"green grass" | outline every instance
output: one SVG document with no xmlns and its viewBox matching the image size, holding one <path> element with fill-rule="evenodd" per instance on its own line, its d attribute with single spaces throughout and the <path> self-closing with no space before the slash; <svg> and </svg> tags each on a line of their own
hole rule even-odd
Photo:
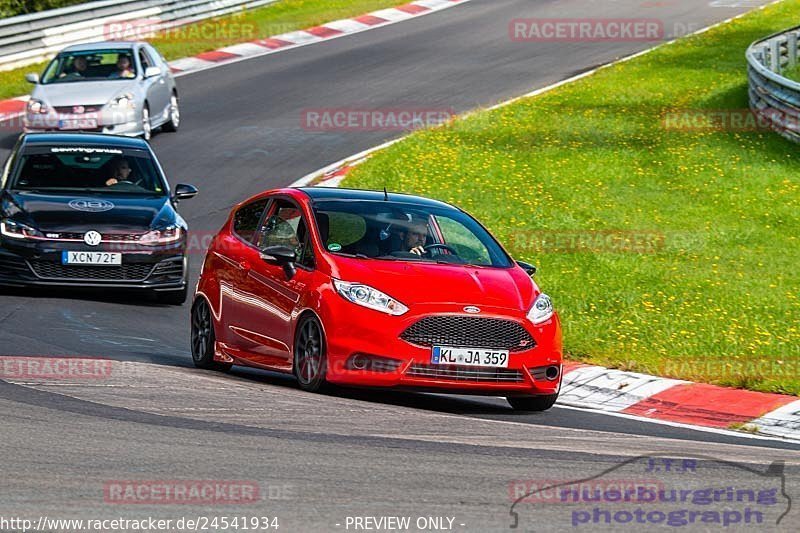
<svg viewBox="0 0 800 533">
<path fill-rule="evenodd" d="M 795 69 L 788 70 L 782 73 L 783 76 L 792 80 L 800 82 L 800 66 L 798 67 L 793 68 Z"/>
<path fill-rule="evenodd" d="M 444 127 L 421 131 L 379 153 L 350 173 L 343 186 L 412 192 L 456 203 L 484 221 L 517 258 L 538 265 L 538 284 L 553 297 L 564 323 L 565 349 L 571 359 L 626 369 L 766 391 L 800 394 L 800 149 L 769 131 L 680 131 L 664 128 L 663 114 L 671 110 L 726 110 L 747 108 L 746 49 L 752 41 L 781 29 L 800 16 L 800 0 L 787 0 L 695 37 L 691 37 L 537 97 L 453 121 Z M 561 231 L 596 237 L 612 235 L 624 240 L 641 231 L 645 242 L 640 246 L 605 246 L 595 243 L 593 251 L 571 251 L 548 244 Z"/>
<path fill-rule="evenodd" d="M 322 24 L 331 21 L 358 15 L 379 9 L 405 4 L 411 0 L 284 0 L 265 7 L 188 25 L 148 40 L 169 60 L 185 57 L 231 45 Z M 30 92 L 32 86 L 23 79 L 27 72 L 41 72 L 47 63 L 40 63 L 17 69 L 0 72 L 0 99 L 21 96 Z"/>
</svg>

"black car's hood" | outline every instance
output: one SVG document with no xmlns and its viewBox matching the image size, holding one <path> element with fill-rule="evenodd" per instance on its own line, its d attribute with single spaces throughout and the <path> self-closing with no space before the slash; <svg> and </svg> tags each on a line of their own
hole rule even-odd
<svg viewBox="0 0 800 533">
<path fill-rule="evenodd" d="M 144 197 L 140 196 L 75 194 L 28 192 L 7 192 L 3 203 L 6 216 L 12 216 L 43 231 L 60 232 L 94 230 L 98 231 L 121 230 L 146 230 L 157 225 L 174 223 L 174 212 L 171 208 L 168 197 Z"/>
</svg>

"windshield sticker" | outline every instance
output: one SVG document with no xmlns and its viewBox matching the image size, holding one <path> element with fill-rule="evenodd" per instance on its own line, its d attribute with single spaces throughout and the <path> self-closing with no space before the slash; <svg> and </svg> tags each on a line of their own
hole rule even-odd
<svg viewBox="0 0 800 533">
<path fill-rule="evenodd" d="M 51 150 L 52 153 L 85 153 L 90 154 L 95 153 L 118 154 L 123 154 L 122 150 L 110 148 L 103 148 L 81 147 L 52 147 Z"/>
<path fill-rule="evenodd" d="M 87 198 L 80 198 L 70 201 L 68 205 L 73 209 L 84 212 L 101 212 L 108 211 L 114 208 L 116 205 L 109 201 L 99 199 Z"/>
<path fill-rule="evenodd" d="M 328 245 L 328 250 L 333 252 L 337 252 L 341 250 L 342 248 L 342 246 L 340 244 L 336 243 L 332 243 Z"/>
</svg>

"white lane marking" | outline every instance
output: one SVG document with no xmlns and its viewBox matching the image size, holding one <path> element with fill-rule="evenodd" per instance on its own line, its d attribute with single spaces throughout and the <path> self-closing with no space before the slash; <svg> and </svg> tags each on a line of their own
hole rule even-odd
<svg viewBox="0 0 800 533">
<path fill-rule="evenodd" d="M 229 53 L 241 56 L 248 56 L 260 54 L 264 52 L 264 47 L 253 43 L 240 43 L 223 48 L 217 51 Z"/>
<path fill-rule="evenodd" d="M 392 8 L 385 9 L 376 11 L 369 13 L 369 15 L 383 19 L 392 22 L 402 21 L 415 16 L 415 15 L 398 9 Z"/>
<path fill-rule="evenodd" d="M 418 0 L 411 3 L 432 9 L 439 9 L 446 5 L 451 3 L 450 0 Z"/>
<path fill-rule="evenodd" d="M 759 440 L 797 444 L 800 440 L 800 434 L 792 438 L 784 438 L 772 436 L 760 435 L 724 429 L 698 426 L 677 422 L 656 419 L 636 416 L 631 414 L 609 411 L 600 411 L 574 406 L 565 405 L 557 403 L 556 407 L 564 409 L 596 413 L 601 415 L 628 419 L 637 421 L 693 430 L 703 432 L 724 435 L 734 437 Z M 648 436 L 652 438 L 658 438 L 660 437 Z M 599 429 L 597 431 L 603 431 Z"/>
<path fill-rule="evenodd" d="M 800 439 L 800 399 L 781 407 L 747 423 L 756 427 L 759 431 L 765 434 L 778 436 L 790 439 Z"/>
<path fill-rule="evenodd" d="M 217 65 L 213 62 L 204 60 L 194 57 L 187 57 L 169 63 L 169 67 L 176 68 L 182 71 L 187 70 L 193 71 L 205 69 Z"/>
<path fill-rule="evenodd" d="M 644 400 L 677 385 L 689 382 L 679 380 L 662 378 L 654 376 L 617 370 L 596 366 L 585 366 L 565 373 L 559 399 L 562 403 L 609 411 L 620 411 L 639 403 Z"/>
<path fill-rule="evenodd" d="M 322 38 L 303 30 L 299 30 L 270 37 L 281 41 L 289 42 L 295 44 L 306 44 L 321 41 Z"/>
<path fill-rule="evenodd" d="M 352 19 L 343 19 L 323 24 L 324 27 L 347 33 L 352 33 L 367 29 L 371 26 Z"/>
</svg>

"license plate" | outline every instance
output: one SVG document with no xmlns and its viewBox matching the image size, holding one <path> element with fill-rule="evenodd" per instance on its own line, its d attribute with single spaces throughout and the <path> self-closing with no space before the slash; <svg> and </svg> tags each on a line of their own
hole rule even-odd
<svg viewBox="0 0 800 533">
<path fill-rule="evenodd" d="M 432 364 L 451 364 L 469 366 L 508 367 L 509 359 L 509 350 L 476 349 L 434 346 L 432 354 Z"/>
<path fill-rule="evenodd" d="M 87 265 L 106 266 L 118 266 L 122 264 L 122 253 L 94 252 L 62 251 L 62 264 L 66 265 L 73 264 Z"/>
<path fill-rule="evenodd" d="M 60 119 L 59 122 L 59 129 L 70 130 L 93 129 L 97 128 L 97 119 Z"/>
</svg>

